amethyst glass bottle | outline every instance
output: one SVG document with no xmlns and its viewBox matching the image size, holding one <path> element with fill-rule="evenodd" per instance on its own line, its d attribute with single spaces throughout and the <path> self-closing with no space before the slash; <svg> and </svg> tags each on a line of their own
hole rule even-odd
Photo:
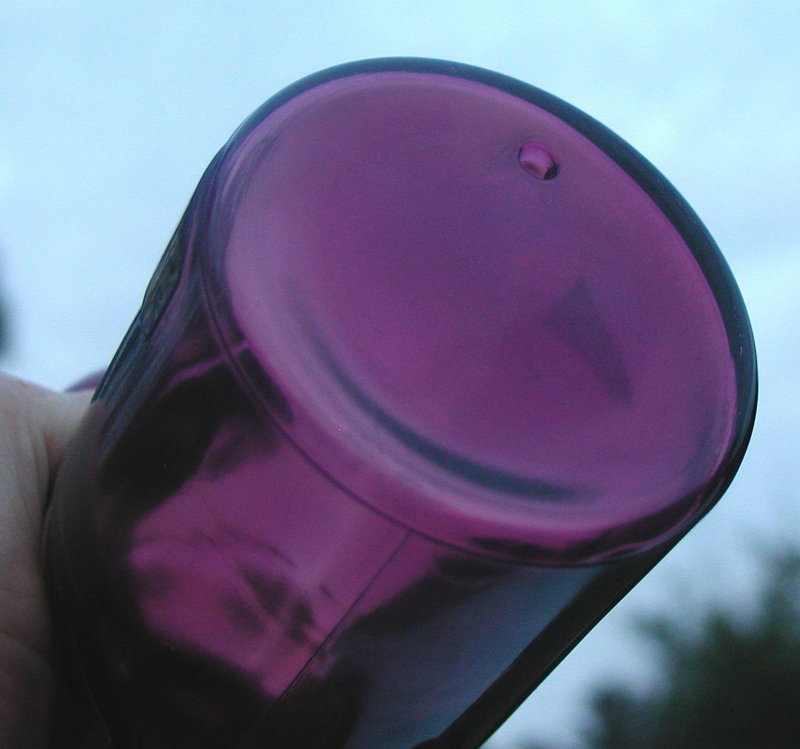
<svg viewBox="0 0 800 749">
<path fill-rule="evenodd" d="M 115 748 L 301 748 L 477 747 L 573 645 L 721 495 L 741 461 L 755 413 L 755 357 L 746 312 L 723 258 L 695 214 L 659 173 L 620 139 L 581 112 L 542 91 L 485 70 L 428 59 L 387 59 L 344 65 L 303 80 L 273 98 L 244 123 L 208 168 L 171 242 L 130 331 L 97 390 L 92 408 L 60 471 L 47 518 L 46 559 L 66 678 L 55 742 L 97 742 L 108 733 Z"/>
</svg>

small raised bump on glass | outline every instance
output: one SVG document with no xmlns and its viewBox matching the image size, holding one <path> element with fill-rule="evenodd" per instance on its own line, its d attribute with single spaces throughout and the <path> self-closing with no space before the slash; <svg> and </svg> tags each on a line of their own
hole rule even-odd
<svg viewBox="0 0 800 749">
<path fill-rule="evenodd" d="M 530 175 L 539 180 L 550 180 L 555 178 L 558 174 L 560 170 L 559 165 L 554 156 L 547 148 L 539 143 L 532 141 L 528 141 L 523 144 L 519 152 L 519 162 L 521 167 Z"/>
</svg>

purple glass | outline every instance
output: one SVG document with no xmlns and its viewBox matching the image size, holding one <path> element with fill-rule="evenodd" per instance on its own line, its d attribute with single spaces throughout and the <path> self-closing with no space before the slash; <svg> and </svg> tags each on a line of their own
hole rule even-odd
<svg viewBox="0 0 800 749">
<path fill-rule="evenodd" d="M 109 734 L 116 749 L 178 747 L 393 749 L 478 746 L 568 650 L 721 495 L 742 459 L 755 411 L 755 357 L 746 313 L 723 258 L 693 212 L 655 169 L 599 123 L 542 91 L 485 70 L 432 60 L 390 59 L 344 65 L 305 79 L 270 100 L 243 124 L 209 167 L 175 233 L 136 319 L 96 393 L 92 408 L 61 469 L 48 515 L 46 556 L 66 676 L 56 741 L 102 746 Z"/>
</svg>

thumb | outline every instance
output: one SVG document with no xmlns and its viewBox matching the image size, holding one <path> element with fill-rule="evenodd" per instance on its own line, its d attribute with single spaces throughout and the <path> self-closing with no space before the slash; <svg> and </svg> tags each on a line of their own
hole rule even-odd
<svg viewBox="0 0 800 749">
<path fill-rule="evenodd" d="M 47 455 L 49 474 L 54 472 L 60 463 L 65 450 L 71 438 L 78 428 L 88 409 L 91 399 L 92 391 L 85 391 L 61 393 L 45 390 L 39 403 L 39 424 Z"/>
<path fill-rule="evenodd" d="M 49 656 L 49 623 L 39 556 L 43 508 L 48 487 L 68 443 L 89 405 L 90 393 L 57 393 L 0 373 L 0 540 L 0 718 L 0 745 L 7 747 L 31 747 L 44 745 L 51 683 Z"/>
<path fill-rule="evenodd" d="M 0 470 L 4 479 L 0 488 L 0 517 L 4 521 L 0 530 L 0 556 L 3 547 L 12 541 L 15 533 L 27 531 L 37 532 L 48 487 L 68 443 L 88 408 L 91 393 L 58 393 L 4 374 L 0 374 Z"/>
</svg>

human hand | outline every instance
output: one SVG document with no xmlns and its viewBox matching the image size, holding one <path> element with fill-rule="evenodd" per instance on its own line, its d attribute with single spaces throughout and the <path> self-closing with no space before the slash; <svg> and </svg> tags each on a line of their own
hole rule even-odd
<svg viewBox="0 0 800 749">
<path fill-rule="evenodd" d="M 88 407 L 91 393 L 57 393 L 0 373 L 0 547 L 0 745 L 6 749 L 33 749 L 46 746 L 50 722 L 50 706 L 54 679 L 50 648 L 50 624 L 46 601 L 40 554 L 43 509 L 48 489 L 67 443 Z"/>
</svg>

